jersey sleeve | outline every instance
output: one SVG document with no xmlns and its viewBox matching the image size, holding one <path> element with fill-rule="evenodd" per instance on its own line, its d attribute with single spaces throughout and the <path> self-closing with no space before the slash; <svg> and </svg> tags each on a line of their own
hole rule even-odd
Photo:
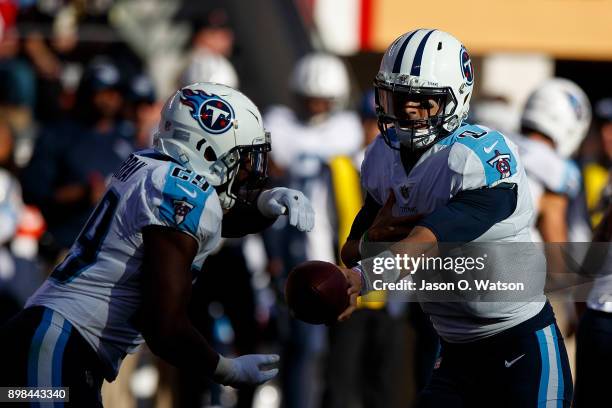
<svg viewBox="0 0 612 408">
<path fill-rule="evenodd" d="M 373 200 L 378 204 L 382 206 L 385 202 L 388 191 L 384 191 L 384 186 L 378 181 L 382 178 L 391 178 L 391 174 L 385 162 L 392 159 L 389 155 L 388 149 L 381 135 L 380 134 L 367 148 L 362 162 L 360 175 L 362 187 L 366 193 L 370 195 Z"/>
<path fill-rule="evenodd" d="M 440 207 L 420 221 L 416 225 L 427 227 L 436 237 L 439 242 L 470 242 L 482 235 L 494 225 L 507 218 L 515 211 L 517 203 L 517 193 L 515 185 L 505 184 L 500 184 L 495 187 L 475 190 L 465 190 L 460 192 L 445 205 Z"/>
<path fill-rule="evenodd" d="M 153 170 L 144 185 L 145 192 L 144 196 L 146 201 L 145 206 L 148 209 L 143 212 L 141 222 L 142 226 L 151 225 L 165 226 L 177 229 L 192 236 L 201 244 L 210 236 L 221 228 L 221 219 L 222 215 L 219 202 L 213 187 L 208 184 L 201 176 L 174 164 Z"/>
<path fill-rule="evenodd" d="M 454 194 L 462 190 L 470 190 L 489 187 L 494 187 L 501 183 L 511 183 L 516 180 L 519 169 L 518 157 L 516 146 L 500 133 L 478 126 L 467 126 L 461 128 L 457 135 L 448 157 L 448 166 L 455 174 L 459 175 L 460 183 L 456 183 Z"/>
</svg>

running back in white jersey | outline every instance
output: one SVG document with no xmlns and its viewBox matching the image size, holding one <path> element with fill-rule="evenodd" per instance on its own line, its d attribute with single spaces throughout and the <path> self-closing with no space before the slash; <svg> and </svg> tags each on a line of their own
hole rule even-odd
<svg viewBox="0 0 612 408">
<path fill-rule="evenodd" d="M 362 167 L 362 183 L 367 192 L 381 205 L 385 203 L 392 188 L 397 199 L 392 212 L 396 216 L 432 213 L 436 209 L 447 204 L 458 192 L 496 186 L 502 183 L 516 184 L 517 202 L 515 210 L 511 216 L 494 225 L 473 242 L 531 243 L 530 226 L 534 212 L 526 176 L 515 145 L 501 133 L 481 126 L 464 124 L 447 137 L 430 147 L 407 174 L 401 161 L 400 152 L 389 147 L 380 134 L 368 149 Z M 455 342 L 471 341 L 498 333 L 536 315 L 543 307 L 545 299 L 543 294 L 529 302 L 458 302 L 422 303 L 424 310 L 429 314 L 439 334 L 448 341 Z M 536 251 L 531 254 L 513 254 L 506 246 L 488 259 L 496 259 L 487 265 L 496 269 L 490 272 L 491 276 L 499 275 L 512 276 L 513 268 L 519 267 L 516 262 L 523 262 L 523 268 L 531 267 L 545 272 L 545 260 L 542 254 Z M 516 249 L 524 249 L 524 245 L 517 245 Z M 389 131 L 393 139 L 393 129 Z"/>
<path fill-rule="evenodd" d="M 112 381 L 116 376 L 122 359 L 144 341 L 132 320 L 141 303 L 141 279 L 143 255 L 142 228 L 154 225 L 165 226 L 183 231 L 198 241 L 199 249 L 191 269 L 199 272 L 206 257 L 219 244 L 221 233 L 222 210 L 215 190 L 201 177 L 153 149 L 132 154 L 113 176 L 108 189 L 62 263 L 56 267 L 51 276 L 28 301 L 27 306 L 40 305 L 53 309 L 67 319 L 96 351 L 104 364 L 106 380 Z"/>
</svg>

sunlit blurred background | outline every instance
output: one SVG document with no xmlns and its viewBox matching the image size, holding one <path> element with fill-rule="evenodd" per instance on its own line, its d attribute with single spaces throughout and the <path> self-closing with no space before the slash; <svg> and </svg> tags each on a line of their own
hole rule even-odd
<svg viewBox="0 0 612 408">
<path fill-rule="evenodd" d="M 400 34 L 420 27 L 441 29 L 452 33 L 466 45 L 475 63 L 476 89 L 472 104 L 472 119 L 510 133 L 520 131 L 519 116 L 528 94 L 545 79 L 556 76 L 572 79 L 585 90 L 595 108 L 590 132 L 574 158 L 581 167 L 590 220 L 597 223 L 612 156 L 612 35 L 612 0 L 479 0 L 422 2 L 401 0 L 71 0 L 0 0 L 0 323 L 12 316 L 43 280 L 74 239 L 104 189 L 107 179 L 130 152 L 150 146 L 163 102 L 178 87 L 191 82 L 215 81 L 239 88 L 261 108 L 266 126 L 272 133 L 271 183 L 295 186 L 306 192 L 317 209 L 317 228 L 308 236 L 289 230 L 281 219 L 265 235 L 227 241 L 205 265 L 206 277 L 196 289 L 194 321 L 221 353 L 230 355 L 262 351 L 280 351 L 284 362 L 278 379 L 255 390 L 237 392 L 198 380 L 198 373 L 180 372 L 158 360 L 145 349 L 125 361 L 118 380 L 103 387 L 104 402 L 107 407 L 408 407 L 430 373 L 425 356 L 437 352 L 429 322 L 413 304 L 369 302 L 343 327 L 310 326 L 290 319 L 281 293 L 285 276 L 292 266 L 308 258 L 339 262 L 338 253 L 362 200 L 358 176 L 364 148 L 378 133 L 371 85 L 384 49 Z"/>
</svg>

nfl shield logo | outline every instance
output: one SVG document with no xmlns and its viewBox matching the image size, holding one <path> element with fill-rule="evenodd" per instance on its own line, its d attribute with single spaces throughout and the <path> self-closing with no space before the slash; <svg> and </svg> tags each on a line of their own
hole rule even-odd
<svg viewBox="0 0 612 408">
<path fill-rule="evenodd" d="M 180 225 L 188 214 L 194 207 L 193 205 L 183 200 L 173 200 L 174 214 L 174 219 L 178 226 Z"/>
<path fill-rule="evenodd" d="M 406 199 L 409 197 L 411 188 L 407 185 L 402 185 L 400 188 L 400 192 L 403 198 Z"/>
</svg>

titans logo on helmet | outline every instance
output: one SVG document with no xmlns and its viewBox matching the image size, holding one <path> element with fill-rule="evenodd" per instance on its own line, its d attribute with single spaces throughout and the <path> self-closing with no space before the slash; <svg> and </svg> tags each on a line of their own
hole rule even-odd
<svg viewBox="0 0 612 408">
<path fill-rule="evenodd" d="M 461 47 L 460 53 L 460 57 L 461 69 L 463 76 L 469 86 L 473 83 L 474 77 L 473 67 L 471 61 L 471 59 L 465 47 Z"/>
<path fill-rule="evenodd" d="M 584 114 L 582 106 L 578 98 L 573 94 L 569 92 L 566 92 L 569 102 L 578 120 L 581 120 Z"/>
<path fill-rule="evenodd" d="M 182 104 L 190 108 L 192 116 L 204 130 L 212 134 L 220 134 L 225 132 L 230 129 L 235 115 L 233 109 L 230 104 L 220 97 L 213 94 L 208 94 L 201 90 L 194 90 L 186 89 L 182 91 L 182 95 L 180 100 Z"/>
</svg>

